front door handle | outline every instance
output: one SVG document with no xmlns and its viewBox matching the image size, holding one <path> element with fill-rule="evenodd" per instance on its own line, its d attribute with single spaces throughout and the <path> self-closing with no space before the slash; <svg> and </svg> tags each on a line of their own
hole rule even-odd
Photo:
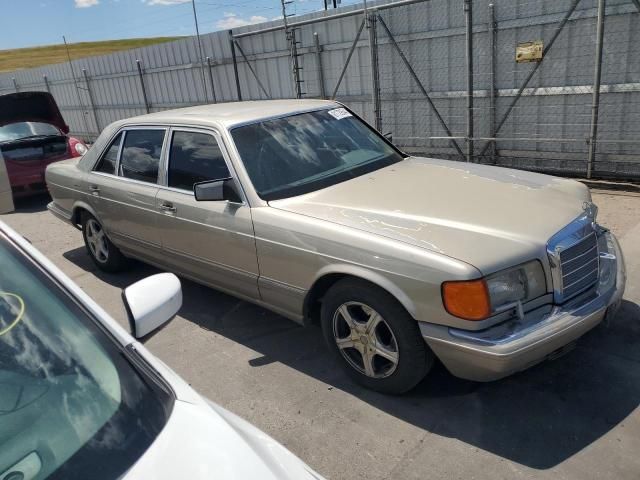
<svg viewBox="0 0 640 480">
<path fill-rule="evenodd" d="M 177 210 L 175 206 L 172 203 L 168 202 L 163 202 L 160 206 L 160 210 L 161 210 L 166 213 L 175 214 Z"/>
</svg>

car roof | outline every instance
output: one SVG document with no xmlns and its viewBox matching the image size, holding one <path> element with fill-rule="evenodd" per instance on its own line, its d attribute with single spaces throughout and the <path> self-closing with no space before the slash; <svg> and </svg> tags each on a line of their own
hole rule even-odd
<svg viewBox="0 0 640 480">
<path fill-rule="evenodd" d="M 228 128 L 235 125 L 251 123 L 256 121 L 319 109 L 340 106 L 337 102 L 333 101 L 310 99 L 299 100 L 295 99 L 271 100 L 234 102 L 202 105 L 192 107 L 170 110 L 129 118 L 121 122 L 125 124 L 146 124 L 159 123 L 203 125 L 218 125 Z"/>
</svg>

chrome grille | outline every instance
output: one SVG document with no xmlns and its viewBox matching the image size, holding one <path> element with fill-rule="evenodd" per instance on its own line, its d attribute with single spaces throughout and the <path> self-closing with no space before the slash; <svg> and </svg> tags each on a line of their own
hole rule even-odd
<svg viewBox="0 0 640 480">
<path fill-rule="evenodd" d="M 590 204 L 585 203 L 585 212 L 551 237 L 547 245 L 547 251 L 550 261 L 553 284 L 554 302 L 560 304 L 593 287 L 599 281 L 599 261 L 598 242 L 595 225 L 595 208 L 589 206 Z"/>
<path fill-rule="evenodd" d="M 599 261 L 598 250 L 598 244 L 595 232 L 593 232 L 588 235 L 577 242 L 559 251 L 560 271 L 561 283 L 560 290 L 562 295 L 562 299 L 566 300 L 572 297 L 594 285 L 598 280 Z"/>
</svg>

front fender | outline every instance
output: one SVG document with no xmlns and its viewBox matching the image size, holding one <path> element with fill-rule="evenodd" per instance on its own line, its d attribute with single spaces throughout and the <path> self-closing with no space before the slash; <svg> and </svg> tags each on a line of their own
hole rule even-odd
<svg viewBox="0 0 640 480">
<path fill-rule="evenodd" d="M 318 281 L 324 277 L 337 274 L 360 278 L 370 282 L 385 290 L 396 298 L 414 319 L 419 315 L 415 304 L 406 294 L 402 288 L 388 278 L 379 273 L 361 266 L 349 264 L 333 264 L 325 266 L 318 271 L 313 283 L 314 286 Z"/>
</svg>

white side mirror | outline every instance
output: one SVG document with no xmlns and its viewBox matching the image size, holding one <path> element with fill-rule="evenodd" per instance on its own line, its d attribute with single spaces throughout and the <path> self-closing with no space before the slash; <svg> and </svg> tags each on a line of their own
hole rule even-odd
<svg viewBox="0 0 640 480">
<path fill-rule="evenodd" d="M 132 334 L 135 338 L 141 338 L 165 324 L 175 316 L 182 304 L 182 294 L 180 281 L 177 276 L 171 273 L 161 273 L 143 279 L 124 289 L 122 295 L 128 315 Z"/>
</svg>

